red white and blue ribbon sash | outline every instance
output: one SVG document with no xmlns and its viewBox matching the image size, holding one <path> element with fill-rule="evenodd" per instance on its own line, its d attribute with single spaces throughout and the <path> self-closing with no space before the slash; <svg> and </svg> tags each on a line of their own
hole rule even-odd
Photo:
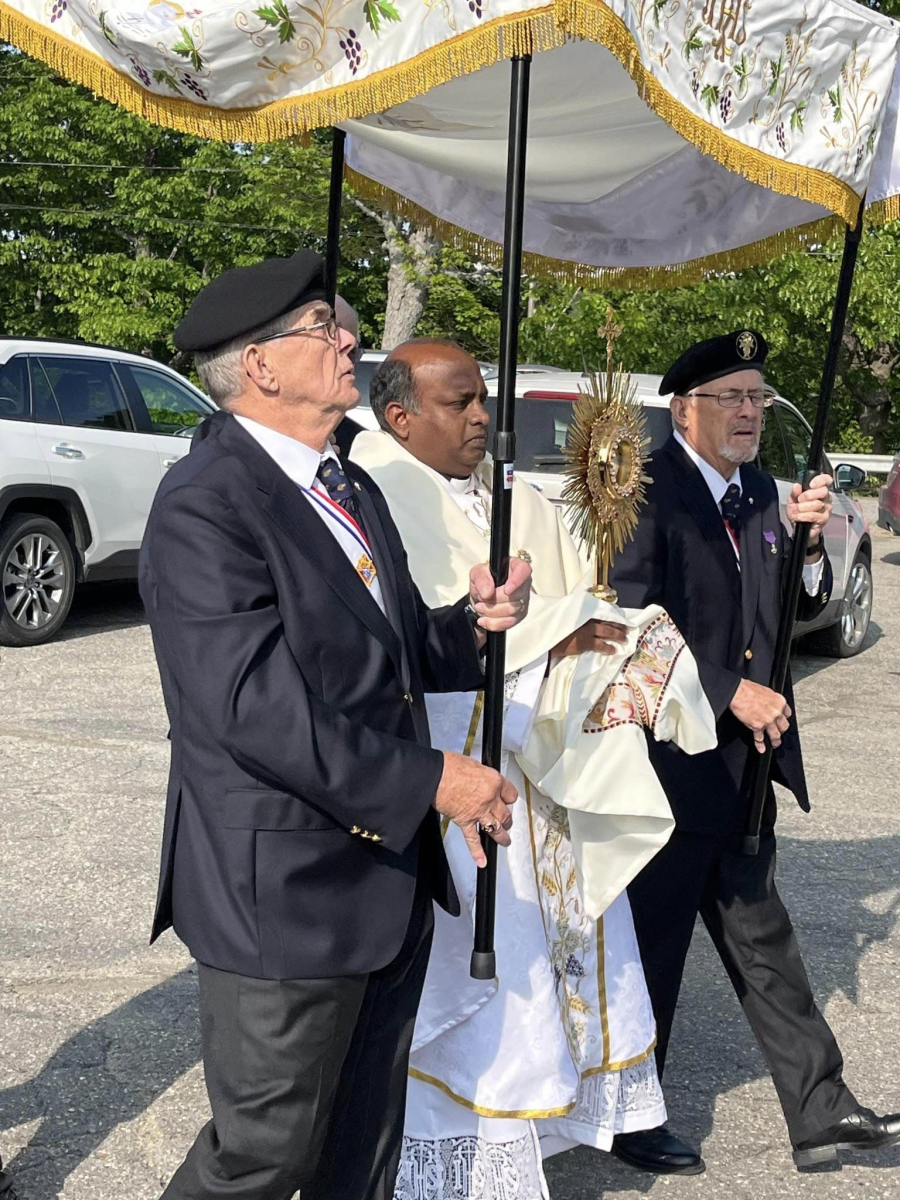
<svg viewBox="0 0 900 1200">
<path fill-rule="evenodd" d="M 367 554 L 371 554 L 371 547 L 366 534 L 362 527 L 348 511 L 325 494 L 314 489 L 305 488 L 301 484 L 302 491 L 324 512 L 352 536 Z"/>
</svg>

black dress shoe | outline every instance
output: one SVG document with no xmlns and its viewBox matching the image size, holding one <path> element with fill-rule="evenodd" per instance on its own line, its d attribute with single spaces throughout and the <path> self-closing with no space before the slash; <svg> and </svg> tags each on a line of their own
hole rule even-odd
<svg viewBox="0 0 900 1200">
<path fill-rule="evenodd" d="M 664 1125 L 653 1129 L 616 1135 L 613 1140 L 611 1154 L 636 1169 L 658 1174 L 698 1175 L 705 1171 L 705 1164 L 699 1153 L 668 1131 Z"/>
<path fill-rule="evenodd" d="M 800 1143 L 794 1150 L 793 1157 L 797 1170 L 807 1170 L 837 1160 L 839 1150 L 870 1150 L 900 1143 L 900 1114 L 879 1117 L 869 1109 L 859 1107 L 846 1117 L 816 1137 Z"/>
</svg>

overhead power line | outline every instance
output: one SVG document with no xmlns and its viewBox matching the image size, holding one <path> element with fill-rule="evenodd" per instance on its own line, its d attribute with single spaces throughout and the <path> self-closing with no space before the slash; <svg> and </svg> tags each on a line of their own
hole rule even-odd
<svg viewBox="0 0 900 1200">
<path fill-rule="evenodd" d="M 0 201 L 0 212 L 11 212 L 20 211 L 78 216 L 118 223 L 125 222 L 152 224 L 162 223 L 196 228 L 225 229 L 260 232 L 290 236 L 296 236 L 298 230 L 242 223 L 159 216 L 147 216 L 125 213 L 115 210 L 85 210 L 73 208 L 23 204 L 10 204 Z M 355 234 L 353 240 L 358 243 L 368 241 L 381 246 L 382 239 L 378 236 L 372 238 Z"/>
<path fill-rule="evenodd" d="M 292 235 L 296 230 L 250 224 L 157 216 L 148 217 L 111 210 L 85 210 L 70 208 L 23 204 L 8 204 L 0 201 L 0 211 L 26 211 L 64 215 L 72 215 L 113 221 L 136 221 L 146 223 L 166 223 L 195 227 L 226 228 Z"/>
<path fill-rule="evenodd" d="M 162 166 L 154 165 L 43 161 L 37 160 L 0 160 L 0 167 L 14 167 L 21 166 L 64 169 L 78 169 L 128 171 L 144 171 L 198 173 L 245 173 L 247 167 L 231 166 L 214 167 L 204 166 Z M 280 164 L 249 163 L 246 165 L 262 167 L 267 171 L 298 171 L 296 167 Z"/>
</svg>

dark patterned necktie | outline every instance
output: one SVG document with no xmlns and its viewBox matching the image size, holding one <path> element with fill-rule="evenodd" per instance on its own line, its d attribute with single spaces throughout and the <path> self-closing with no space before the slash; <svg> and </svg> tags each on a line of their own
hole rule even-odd
<svg viewBox="0 0 900 1200">
<path fill-rule="evenodd" d="M 358 521 L 359 515 L 352 487 L 347 478 L 340 463 L 336 458 L 329 456 L 321 460 L 317 473 L 317 477 L 324 487 L 330 499 L 339 505 Z"/>
<path fill-rule="evenodd" d="M 728 488 L 720 503 L 721 510 L 723 517 L 735 535 L 739 535 L 742 522 L 742 489 L 733 482 Z"/>
</svg>

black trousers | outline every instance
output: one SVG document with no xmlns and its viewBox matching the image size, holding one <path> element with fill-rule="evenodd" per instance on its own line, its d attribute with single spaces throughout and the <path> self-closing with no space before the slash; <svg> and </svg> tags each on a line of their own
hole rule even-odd
<svg viewBox="0 0 900 1200">
<path fill-rule="evenodd" d="M 259 980 L 199 966 L 200 1008 L 205 1076 L 213 1114 L 164 1192 L 164 1200 L 289 1200 L 300 1189 L 304 1200 L 392 1200 L 402 1144 L 409 1051 L 433 934 L 433 913 L 429 890 L 419 887 L 405 943 L 392 964 L 370 975 L 294 981 Z"/>
<path fill-rule="evenodd" d="M 858 1103 L 842 1079 L 843 1059 L 832 1032 L 815 1003 L 790 919 L 775 886 L 776 844 L 773 831 L 763 833 L 758 857 L 743 857 L 734 838 L 706 836 L 676 830 L 670 841 L 628 888 L 639 946 L 658 1029 L 657 1064 L 662 1077 L 684 967 L 698 913 L 702 917 L 764 1055 L 778 1094 L 793 1145 L 822 1132 L 853 1110 Z"/>
</svg>

